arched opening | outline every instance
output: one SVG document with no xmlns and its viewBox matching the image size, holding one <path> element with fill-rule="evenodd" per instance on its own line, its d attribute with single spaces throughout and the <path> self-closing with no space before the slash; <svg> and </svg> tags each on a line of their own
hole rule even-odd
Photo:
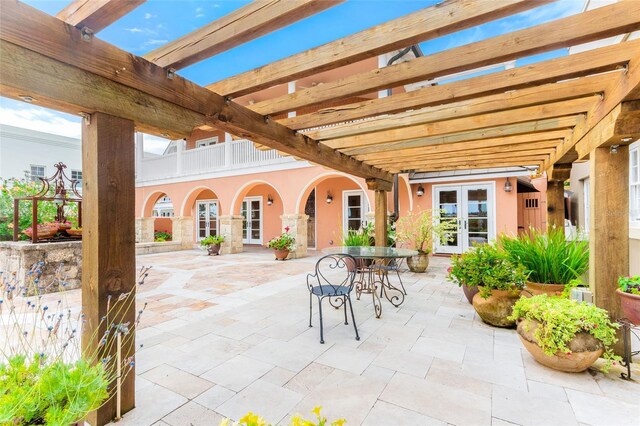
<svg viewBox="0 0 640 426">
<path fill-rule="evenodd" d="M 337 246 L 341 244 L 342 238 L 347 229 L 357 229 L 367 224 L 367 214 L 370 208 L 369 194 L 363 184 L 351 176 L 338 173 L 327 173 L 316 178 L 305 187 L 298 198 L 296 208 L 298 212 L 303 212 L 309 216 L 307 231 L 307 247 L 321 249 L 332 246 Z"/>
<path fill-rule="evenodd" d="M 282 225 L 281 216 L 284 212 L 283 201 L 279 191 L 272 185 L 264 181 L 253 181 L 243 185 L 234 196 L 232 212 L 243 216 L 242 237 L 243 244 L 256 245 L 264 245 L 271 239 L 281 234 Z"/>
<path fill-rule="evenodd" d="M 219 234 L 220 226 L 219 220 L 221 209 L 220 201 L 216 193 L 208 187 L 196 187 L 190 191 L 185 200 L 181 209 L 182 215 L 194 218 L 194 232 L 195 240 L 199 241 L 209 236 Z"/>
<path fill-rule="evenodd" d="M 143 217 L 154 218 L 153 229 L 154 230 L 153 241 L 160 242 L 171 241 L 173 238 L 173 223 L 172 218 L 174 215 L 174 206 L 172 200 L 166 193 L 157 191 L 151 194 L 147 197 L 143 205 L 142 213 Z"/>
</svg>

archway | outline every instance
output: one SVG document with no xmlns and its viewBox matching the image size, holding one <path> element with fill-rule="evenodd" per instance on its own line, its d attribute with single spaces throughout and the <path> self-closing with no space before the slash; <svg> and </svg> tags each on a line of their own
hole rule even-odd
<svg viewBox="0 0 640 426">
<path fill-rule="evenodd" d="M 340 245 L 345 229 L 359 227 L 366 223 L 367 219 L 366 213 L 371 209 L 370 195 L 363 182 L 352 176 L 336 172 L 328 172 L 318 176 L 307 184 L 299 194 L 296 204 L 296 213 L 304 213 L 310 216 L 307 229 L 308 247 L 320 249 L 332 246 Z"/>
<path fill-rule="evenodd" d="M 265 245 L 270 239 L 279 235 L 282 231 L 282 224 L 281 217 L 284 212 L 284 206 L 281 194 L 274 186 L 267 182 L 262 180 L 255 180 L 245 183 L 236 193 L 232 202 L 232 211 L 234 215 L 240 215 L 244 216 L 242 231 L 242 238 L 243 244 L 254 244 Z"/>
<path fill-rule="evenodd" d="M 148 195 L 143 204 L 142 213 L 142 218 L 153 218 L 153 237 L 149 234 L 145 236 L 145 240 L 152 240 L 158 242 L 172 241 L 173 237 L 173 228 L 174 206 L 171 197 L 165 193 L 160 191 L 156 191 Z"/>
<path fill-rule="evenodd" d="M 220 225 L 219 219 L 222 207 L 218 196 L 211 188 L 203 186 L 199 186 L 190 190 L 185 198 L 180 210 L 183 217 L 193 217 L 192 225 L 194 230 L 193 235 L 196 241 L 198 241 L 211 235 L 219 235 Z"/>
</svg>

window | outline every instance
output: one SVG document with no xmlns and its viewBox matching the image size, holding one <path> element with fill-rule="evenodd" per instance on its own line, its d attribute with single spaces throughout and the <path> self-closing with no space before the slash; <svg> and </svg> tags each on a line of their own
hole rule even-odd
<svg viewBox="0 0 640 426">
<path fill-rule="evenodd" d="M 536 198 L 532 198 L 528 199 L 525 199 L 525 208 L 528 209 L 537 209 L 538 207 L 538 199 Z"/>
<path fill-rule="evenodd" d="M 71 179 L 79 181 L 79 184 L 81 184 L 82 178 L 82 171 L 80 170 L 71 170 Z"/>
<path fill-rule="evenodd" d="M 629 192 L 630 198 L 629 202 L 630 216 L 630 226 L 640 226 L 640 146 L 636 144 L 632 145 L 629 153 L 630 157 L 630 170 L 629 168 L 630 182 Z"/>
<path fill-rule="evenodd" d="M 39 182 L 41 180 L 38 178 L 44 178 L 45 176 L 45 166 L 41 165 L 31 165 L 30 168 L 30 180 L 35 182 Z"/>
<path fill-rule="evenodd" d="M 203 139 L 196 141 L 196 148 L 199 148 L 217 144 L 218 142 L 218 137 L 213 137 L 209 138 Z"/>
</svg>

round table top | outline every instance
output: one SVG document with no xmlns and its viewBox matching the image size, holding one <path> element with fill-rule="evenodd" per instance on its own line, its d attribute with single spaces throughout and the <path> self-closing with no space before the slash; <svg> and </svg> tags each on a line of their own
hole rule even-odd
<svg viewBox="0 0 640 426">
<path fill-rule="evenodd" d="M 342 246 L 338 247 L 333 247 L 322 250 L 325 254 L 347 254 L 357 258 L 406 258 L 418 255 L 418 251 L 409 249 L 373 246 Z"/>
</svg>

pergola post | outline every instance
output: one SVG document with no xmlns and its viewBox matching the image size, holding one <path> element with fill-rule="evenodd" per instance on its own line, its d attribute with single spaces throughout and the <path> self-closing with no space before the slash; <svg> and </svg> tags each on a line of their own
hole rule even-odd
<svg viewBox="0 0 640 426">
<path fill-rule="evenodd" d="M 550 230 L 554 228 L 560 229 L 564 229 L 565 211 L 564 186 L 564 182 L 570 178 L 571 164 L 554 165 L 548 174 L 548 183 L 546 195 L 547 197 L 547 229 Z"/>
<path fill-rule="evenodd" d="M 589 227 L 590 261 L 589 273 L 590 287 L 593 292 L 596 305 L 607 310 L 614 321 L 623 316 L 616 291 L 618 276 L 629 274 L 629 146 L 620 146 L 615 149 L 608 147 L 595 148 L 590 155 L 590 220 Z M 616 346 L 616 352 L 621 353 L 621 342 Z"/>
<path fill-rule="evenodd" d="M 107 325 L 102 319 L 106 315 L 109 296 L 111 308 L 109 322 L 129 324 L 129 333 L 135 333 L 135 303 L 126 303 L 130 298 L 117 302 L 121 294 L 135 291 L 136 276 L 135 243 L 135 174 L 134 125 L 132 121 L 97 112 L 82 124 L 83 183 L 82 302 L 85 321 L 82 338 L 82 350 L 85 355 L 96 354 Z M 88 422 L 95 426 L 107 425 L 116 415 L 116 400 L 114 396 L 104 405 L 88 416 Z M 121 410 L 123 414 L 135 407 L 135 371 L 131 370 L 123 381 L 122 388 Z M 122 349 L 122 360 L 134 355 L 134 338 L 127 338 Z M 116 356 L 115 348 L 108 355 Z M 118 308 L 117 303 L 122 303 L 122 308 Z M 111 392 L 115 391 L 112 383 Z"/>
<path fill-rule="evenodd" d="M 391 191 L 393 187 L 392 183 L 390 182 L 377 179 L 367 179 L 366 181 L 369 189 L 375 191 L 375 246 L 387 246 L 387 225 L 388 221 L 387 212 L 387 192 Z"/>
</svg>

